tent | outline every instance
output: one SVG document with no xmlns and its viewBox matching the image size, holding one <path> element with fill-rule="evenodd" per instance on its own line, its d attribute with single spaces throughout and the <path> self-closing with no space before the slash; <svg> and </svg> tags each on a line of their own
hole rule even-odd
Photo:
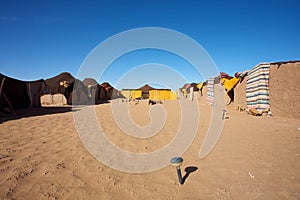
<svg viewBox="0 0 300 200">
<path fill-rule="evenodd" d="M 260 64 L 256 66 L 251 70 L 249 71 L 248 76 L 246 90 L 246 103 L 248 108 L 255 108 L 256 110 L 263 111 L 267 111 L 270 109 L 269 88 L 269 80 L 270 68 L 270 64 L 266 63 L 267 64 Z"/>
<path fill-rule="evenodd" d="M 113 87 L 107 82 L 103 82 L 102 84 L 98 84 L 98 83 L 95 79 L 89 78 L 85 78 L 82 82 L 88 89 L 88 95 L 90 98 L 92 102 L 93 98 L 95 101 L 95 103 L 100 103 L 104 101 L 110 100 L 116 98 L 117 98 L 121 95 L 119 95 L 119 91 L 117 90 Z"/>
<path fill-rule="evenodd" d="M 4 75 L 0 73 L 0 110 L 2 111 L 8 108 L 9 108 L 11 112 L 14 112 L 14 110 L 18 109 L 34 107 L 40 107 L 41 105 L 40 98 L 42 91 L 43 88 L 45 84 L 44 80 L 42 79 L 34 81 L 23 81 L 12 78 Z"/>
<path fill-rule="evenodd" d="M 48 89 L 51 95 L 58 94 L 62 94 L 64 95 L 66 99 L 68 104 L 88 104 L 90 100 L 88 96 L 88 91 L 86 86 L 79 80 L 74 78 L 70 73 L 65 72 L 53 77 L 45 80 L 47 89 Z"/>
<path fill-rule="evenodd" d="M 88 90 L 88 96 L 91 100 L 92 102 L 94 99 L 95 103 L 101 101 L 101 91 L 105 92 L 103 87 L 99 85 L 97 81 L 94 79 L 90 78 L 86 78 L 82 81 L 83 83 L 87 88 Z"/>
<path fill-rule="evenodd" d="M 122 89 L 120 93 L 121 93 L 121 95 L 127 99 L 132 100 L 130 99 L 135 99 L 143 97 L 142 96 L 142 90 L 138 89 Z"/>
<path fill-rule="evenodd" d="M 199 88 L 197 87 L 198 83 L 194 83 L 194 82 L 189 85 L 192 87 L 193 87 L 193 91 L 199 91 Z"/>
<path fill-rule="evenodd" d="M 214 92 L 215 90 L 214 86 L 215 82 L 214 83 L 215 78 L 210 78 L 209 80 L 208 78 L 207 85 L 207 96 L 206 100 L 209 105 L 214 105 L 214 100 L 215 102 L 214 98 L 215 98 Z"/>
<path fill-rule="evenodd" d="M 142 92 L 142 96 L 140 96 L 144 99 L 149 99 L 149 90 L 153 90 L 156 89 L 152 87 L 147 84 L 145 84 L 145 85 L 138 89 L 139 90 L 143 91 Z"/>
<path fill-rule="evenodd" d="M 104 82 L 101 84 L 99 85 L 103 88 L 100 91 L 100 99 L 103 100 L 109 100 L 121 97 L 120 92 L 109 84 L 108 82 Z"/>
<path fill-rule="evenodd" d="M 229 103 L 226 105 L 228 105 L 233 102 L 234 102 L 234 89 L 237 85 L 242 79 L 242 77 L 231 77 L 227 76 L 226 78 L 221 78 L 221 84 L 223 85 L 226 92 L 226 93 L 230 99 Z M 221 73 L 220 78 L 222 75 Z M 225 74 L 224 72 L 223 74 Z"/>
<path fill-rule="evenodd" d="M 149 99 L 152 100 L 175 100 L 177 99 L 176 94 L 169 89 L 156 89 L 152 90 L 149 90 Z"/>
<path fill-rule="evenodd" d="M 266 109 L 270 109 L 273 115 L 284 117 L 300 118 L 300 103 L 300 81 L 299 77 L 300 71 L 300 60 L 297 61 L 273 62 L 265 63 L 261 63 L 257 65 L 249 71 L 248 75 L 245 76 L 245 80 L 237 85 L 235 89 L 235 105 L 246 108 L 260 108 L 257 110 Z M 266 72 L 266 66 L 269 66 L 269 70 Z M 256 80 L 261 80 L 256 85 Z M 258 73 L 258 71 L 262 71 L 264 73 Z M 251 79 L 251 74 L 254 75 Z"/>
<path fill-rule="evenodd" d="M 99 103 L 105 101 L 110 100 L 116 97 L 118 97 L 118 90 L 117 90 L 111 86 L 108 82 L 103 82 L 102 84 L 98 84 L 98 83 L 95 79 L 89 78 L 85 78 L 82 82 L 88 89 L 88 95 L 90 98 L 95 100 L 95 103 Z"/>
<path fill-rule="evenodd" d="M 92 86 L 98 85 L 98 83 L 95 79 L 91 78 L 85 78 L 82 82 L 85 86 L 94 85 Z"/>
</svg>

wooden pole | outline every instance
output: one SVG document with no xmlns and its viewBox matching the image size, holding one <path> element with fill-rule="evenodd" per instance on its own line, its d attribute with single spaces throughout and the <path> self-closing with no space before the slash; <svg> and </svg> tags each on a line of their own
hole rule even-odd
<svg viewBox="0 0 300 200">
<path fill-rule="evenodd" d="M 5 100 L 8 104 L 11 110 L 14 115 L 17 115 L 10 102 L 6 96 L 3 90 L 2 92 L 3 97 L 4 95 Z"/>
</svg>

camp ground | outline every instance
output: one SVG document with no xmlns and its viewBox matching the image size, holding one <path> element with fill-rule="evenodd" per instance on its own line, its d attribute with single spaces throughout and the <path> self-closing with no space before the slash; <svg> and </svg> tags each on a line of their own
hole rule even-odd
<svg viewBox="0 0 300 200">
<path fill-rule="evenodd" d="M 186 199 L 299 199 L 299 173 L 300 104 L 299 61 L 261 63 L 251 66 L 248 70 L 231 74 L 223 72 L 211 78 L 194 83 L 187 83 L 175 93 L 168 89 L 156 89 L 150 85 L 138 86 L 134 89 L 115 88 L 107 82 L 102 83 L 90 78 L 80 81 L 69 73 L 63 73 L 56 76 L 35 81 L 21 81 L 1 74 L 0 107 L 0 199 L 121 199 Z M 217 141 L 208 155 L 200 160 L 199 153 L 209 130 L 213 130 L 213 109 L 219 106 L 216 100 L 215 90 L 224 91 L 224 115 L 216 116 L 224 125 Z M 110 165 L 120 166 L 124 163 L 132 169 L 137 169 L 137 162 L 123 162 L 135 156 L 151 155 L 138 163 L 147 167 L 162 163 L 166 165 L 153 171 L 145 173 L 128 173 Z M 108 158 L 108 162 L 102 161 L 87 148 L 78 130 L 78 116 L 82 125 L 82 129 L 92 146 L 100 142 L 98 154 Z M 152 125 L 160 124 L 162 128 L 148 138 L 140 136 L 156 128 Z M 181 155 L 172 153 L 182 147 L 183 143 L 191 138 L 190 144 Z M 134 152 L 127 157 L 114 151 L 107 151 L 107 144 L 111 144 L 114 149 L 121 150 L 126 153 Z M 189 111 L 183 124 L 181 100 Z M 125 115 L 117 115 L 113 108 L 128 109 Z M 164 157 L 150 157 L 161 150 L 168 155 Z M 116 120 L 117 117 L 126 126 L 123 130 Z M 193 115 L 194 108 L 199 111 L 199 119 Z M 105 134 L 101 140 L 96 139 L 102 130 Z M 92 109 L 91 115 L 85 115 L 86 110 Z M 92 124 L 97 124 L 101 129 L 93 129 Z M 196 132 L 192 138 L 188 135 L 192 130 Z M 196 122 L 197 128 L 190 128 Z M 190 100 L 191 92 L 195 96 Z M 181 126 L 188 128 L 182 131 Z M 148 104 L 151 99 L 154 103 Z M 141 99 L 137 101 L 128 100 Z"/>
<path fill-rule="evenodd" d="M 298 100 L 300 93 L 298 87 L 294 87 L 299 83 L 295 83 L 300 61 L 286 61 L 282 62 L 278 62 L 260 63 L 245 72 L 237 72 L 235 75 L 231 76 L 221 71 L 220 76 L 210 78 L 204 82 L 194 83 L 187 83 L 181 88 L 179 88 L 177 94 L 169 89 L 157 89 L 146 84 L 136 89 L 121 89 L 120 91 L 113 87 L 107 82 L 100 84 L 94 79 L 90 78 L 86 78 L 82 81 L 75 78 L 69 73 L 63 73 L 51 78 L 32 81 L 23 81 L 8 77 L 1 73 L 1 84 L 0 88 L 1 100 L 1 111 L 13 112 L 17 109 L 54 105 L 59 106 L 75 104 L 95 104 L 117 98 L 136 99 L 165 100 L 175 100 L 182 96 L 187 98 L 191 87 L 195 94 L 199 94 L 199 98 L 205 98 L 208 104 L 213 105 L 214 99 L 214 85 L 221 83 L 224 87 L 226 94 L 225 101 L 229 104 L 235 105 L 237 110 L 251 110 L 252 114 L 259 115 L 265 114 L 294 117 L 299 117 L 299 111 L 291 108 L 297 107 L 296 103 L 289 100 L 289 96 L 292 96 Z M 205 89 L 205 95 L 202 97 L 202 90 Z"/>
</svg>

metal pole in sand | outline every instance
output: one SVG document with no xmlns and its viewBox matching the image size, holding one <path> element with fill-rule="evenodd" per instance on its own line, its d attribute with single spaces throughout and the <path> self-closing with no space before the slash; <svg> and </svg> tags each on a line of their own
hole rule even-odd
<svg viewBox="0 0 300 200">
<path fill-rule="evenodd" d="M 223 121 L 225 119 L 226 109 L 223 109 L 222 118 Z"/>
<path fill-rule="evenodd" d="M 181 157 L 175 157 L 170 160 L 170 161 L 172 165 L 176 167 L 177 171 L 178 179 L 180 184 L 183 184 L 184 181 L 183 180 L 180 168 L 181 164 L 182 166 L 183 158 Z"/>
</svg>

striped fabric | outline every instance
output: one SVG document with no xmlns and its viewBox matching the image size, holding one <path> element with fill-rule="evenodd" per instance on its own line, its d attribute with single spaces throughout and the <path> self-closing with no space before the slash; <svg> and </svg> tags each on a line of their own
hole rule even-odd
<svg viewBox="0 0 300 200">
<path fill-rule="evenodd" d="M 214 78 L 210 78 L 208 81 L 207 88 L 207 101 L 209 105 L 213 105 L 214 103 Z"/>
<path fill-rule="evenodd" d="M 270 108 L 270 104 L 268 88 L 269 78 L 270 65 L 268 64 L 260 64 L 255 67 L 248 73 L 248 77 L 246 89 L 246 103 L 248 108 L 254 108 L 260 111 L 267 110 L 271 109 Z"/>
</svg>

